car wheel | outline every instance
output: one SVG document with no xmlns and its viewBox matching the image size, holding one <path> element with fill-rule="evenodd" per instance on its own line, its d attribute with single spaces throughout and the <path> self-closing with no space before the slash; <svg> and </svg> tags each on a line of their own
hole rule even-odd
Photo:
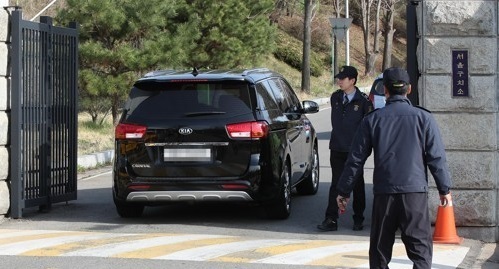
<svg viewBox="0 0 499 269">
<path fill-rule="evenodd" d="M 282 170 L 280 180 L 280 184 L 281 184 L 278 197 L 270 204 L 266 208 L 267 214 L 270 218 L 277 219 L 284 219 L 288 218 L 290 214 L 291 202 L 291 180 L 290 167 L 287 161 L 286 161 Z"/>
<path fill-rule="evenodd" d="M 120 217 L 125 218 L 136 218 L 141 216 L 144 210 L 144 206 L 140 205 L 126 205 L 121 203 L 115 202 L 116 210 Z"/>
<path fill-rule="evenodd" d="M 316 147 L 314 147 L 312 154 L 312 158 L 311 169 L 310 173 L 303 181 L 299 183 L 296 187 L 297 192 L 302 195 L 313 195 L 317 193 L 319 185 L 319 158 L 318 151 Z"/>
</svg>

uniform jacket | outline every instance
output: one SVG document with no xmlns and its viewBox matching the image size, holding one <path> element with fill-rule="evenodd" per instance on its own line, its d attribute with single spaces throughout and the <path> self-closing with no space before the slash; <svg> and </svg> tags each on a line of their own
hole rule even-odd
<svg viewBox="0 0 499 269">
<path fill-rule="evenodd" d="M 338 191 L 341 196 L 348 197 L 354 185 L 356 177 L 363 168 L 364 163 L 374 149 L 374 155 L 373 190 L 374 194 L 385 194 L 427 192 L 428 186 L 427 167 L 433 176 L 440 194 L 449 194 L 451 183 L 444 147 L 437 124 L 430 112 L 422 108 L 412 106 L 409 100 L 405 96 L 395 95 L 388 99 L 385 107 L 374 111 L 366 116 L 359 127 L 359 131 L 356 135 L 343 173 L 338 181 Z"/>
<path fill-rule="evenodd" d="M 329 149 L 340 152 L 349 152 L 354 135 L 364 116 L 368 113 L 373 110 L 373 106 L 367 95 L 363 93 L 356 87 L 355 88 L 356 92 L 349 104 L 343 105 L 344 92 L 342 90 L 338 90 L 333 93 L 330 98 L 331 109 L 331 122 L 332 128 Z"/>
</svg>

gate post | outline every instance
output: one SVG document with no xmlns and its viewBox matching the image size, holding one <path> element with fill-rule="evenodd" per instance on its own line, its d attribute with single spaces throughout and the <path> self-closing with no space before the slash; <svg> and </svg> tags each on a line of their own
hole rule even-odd
<svg viewBox="0 0 499 269">
<path fill-rule="evenodd" d="M 421 77 L 420 105 L 430 110 L 438 123 L 444 141 L 450 173 L 453 181 L 452 191 L 455 214 L 455 223 L 461 236 L 487 242 L 499 242 L 499 127 L 498 40 L 498 1 L 484 0 L 423 0 L 417 8 L 418 21 L 422 23 L 420 29 L 419 62 Z M 438 205 L 439 199 L 436 187 L 431 179 L 430 205 Z M 430 210 L 432 221 L 436 219 L 437 206 Z"/>
<path fill-rule="evenodd" d="M 10 160 L 9 150 L 10 144 L 9 134 L 10 132 L 9 121 L 11 104 L 10 106 L 10 68 L 9 63 L 10 29 L 9 25 L 10 17 L 10 9 L 5 6 L 9 5 L 7 0 L 0 0 L 0 6 L 4 7 L 0 12 L 0 94 L 0 222 L 9 211 L 10 205 L 10 192 L 11 190 L 9 185 L 10 177 L 9 170 Z"/>
<path fill-rule="evenodd" d="M 21 26 L 22 14 L 22 10 L 13 10 L 11 18 L 11 31 L 12 35 L 11 40 L 11 62 L 12 66 L 11 75 L 11 122 L 14 123 L 20 122 L 21 109 L 20 104 L 22 84 L 22 65 L 21 67 L 22 59 Z M 21 140 L 21 127 L 16 124 L 10 124 L 10 137 L 11 141 L 10 154 L 10 167 L 11 197 L 11 212 L 10 214 L 12 218 L 21 218 L 24 206 L 23 189 L 23 183 L 21 162 L 21 150 L 20 146 Z"/>
</svg>

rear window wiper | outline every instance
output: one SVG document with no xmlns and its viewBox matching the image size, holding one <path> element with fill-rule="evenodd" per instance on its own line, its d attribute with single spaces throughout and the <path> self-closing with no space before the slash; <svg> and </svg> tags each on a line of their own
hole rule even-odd
<svg viewBox="0 0 499 269">
<path fill-rule="evenodd" d="M 226 112 L 220 111 L 203 111 L 201 112 L 191 112 L 183 114 L 187 117 L 205 116 L 206 115 L 219 115 L 226 114 Z"/>
</svg>

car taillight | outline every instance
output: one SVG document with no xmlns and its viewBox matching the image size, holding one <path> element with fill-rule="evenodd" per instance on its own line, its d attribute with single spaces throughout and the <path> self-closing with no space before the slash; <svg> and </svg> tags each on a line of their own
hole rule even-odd
<svg viewBox="0 0 499 269">
<path fill-rule="evenodd" d="M 150 189 L 152 187 L 149 185 L 131 185 L 127 187 L 129 190 L 134 191 L 146 191 Z"/>
<path fill-rule="evenodd" d="M 256 121 L 252 122 L 236 123 L 226 125 L 226 129 L 228 134 L 231 138 L 243 138 L 254 139 L 263 138 L 267 136 L 268 132 L 268 126 L 267 122 L 263 121 Z"/>
<path fill-rule="evenodd" d="M 221 185 L 223 189 L 228 190 L 247 190 L 248 188 L 248 186 L 247 185 L 239 184 L 223 184 Z"/>
<path fill-rule="evenodd" d="M 119 140 L 128 139 L 139 139 L 143 137 L 146 132 L 147 128 L 148 127 L 140 125 L 132 124 L 118 124 L 115 129 L 115 139 L 121 139 Z"/>
</svg>

